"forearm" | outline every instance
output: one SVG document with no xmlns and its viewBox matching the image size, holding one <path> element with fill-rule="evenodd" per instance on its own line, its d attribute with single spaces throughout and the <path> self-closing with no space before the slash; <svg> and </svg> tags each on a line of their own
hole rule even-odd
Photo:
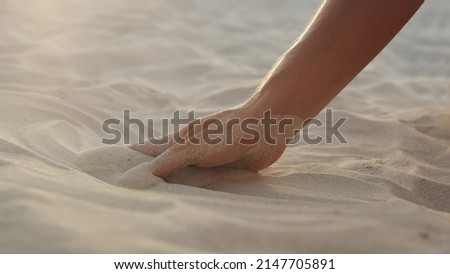
<svg viewBox="0 0 450 274">
<path fill-rule="evenodd" d="M 309 26 L 296 43 L 283 55 L 254 95 L 251 101 L 255 102 L 262 111 L 270 108 L 274 114 L 283 115 L 296 115 L 304 120 L 317 115 L 358 73 L 383 49 L 408 21 L 422 4 L 423 0 L 329 0 L 324 3 Z"/>
</svg>

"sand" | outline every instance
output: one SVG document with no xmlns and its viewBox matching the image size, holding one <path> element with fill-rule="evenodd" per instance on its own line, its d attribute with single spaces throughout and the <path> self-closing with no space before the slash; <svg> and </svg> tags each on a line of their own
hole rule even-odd
<svg viewBox="0 0 450 274">
<path fill-rule="evenodd" d="M 277 58 L 300 33 L 319 4 L 317 0 L 299 1 L 110 1 L 103 0 L 25 1 L 0 0 L 0 179 L 0 253 L 74 253 L 207 252 L 299 253 L 306 252 L 341 253 L 427 253 L 450 252 L 450 20 L 450 3 L 445 0 L 428 1 L 398 37 L 328 106 L 334 109 L 334 119 L 350 117 L 341 129 L 349 144 L 299 144 L 288 148 L 282 158 L 272 166 L 258 173 L 224 168 L 206 169 L 190 167 L 171 176 L 165 181 L 150 174 L 152 157 L 130 150 L 121 144 L 110 146 L 102 144 L 102 120 L 112 117 L 120 118 L 123 109 L 130 109 L 134 118 L 170 118 L 175 110 L 180 109 L 182 114 L 195 108 L 198 117 L 235 105 L 248 97 Z M 323 135 L 323 129 L 312 129 L 313 134 Z"/>
</svg>

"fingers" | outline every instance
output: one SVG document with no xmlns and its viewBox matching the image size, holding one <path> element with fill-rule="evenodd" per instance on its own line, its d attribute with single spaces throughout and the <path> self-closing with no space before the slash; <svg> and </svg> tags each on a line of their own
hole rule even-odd
<svg viewBox="0 0 450 274">
<path fill-rule="evenodd" d="M 256 161 L 259 159 L 251 159 L 254 157 L 249 157 L 247 156 L 230 163 L 223 165 L 225 167 L 232 168 L 245 169 L 253 171 L 255 171 L 255 172 L 260 170 L 264 168 L 259 164 L 260 163 Z"/>
<path fill-rule="evenodd" d="M 150 156 L 155 157 L 159 155 L 177 143 L 182 143 L 183 141 L 182 139 L 185 137 L 190 127 L 183 127 L 179 132 L 169 135 L 160 139 L 154 139 L 150 141 L 147 141 L 143 144 L 133 144 L 129 146 L 129 148 Z"/>
<path fill-rule="evenodd" d="M 258 171 L 263 169 L 271 165 L 279 159 L 285 150 L 285 146 L 273 147 L 271 145 L 270 149 L 266 147 L 266 149 L 262 152 L 257 152 L 251 153 L 233 162 L 223 165 L 227 167 L 246 169 L 253 171 Z"/>
<path fill-rule="evenodd" d="M 143 144 L 133 144 L 127 147 L 129 147 L 129 148 L 137 151 L 150 156 L 155 157 L 159 155 L 165 151 L 169 148 L 174 144 L 172 135 L 169 135 L 167 141 L 165 142 L 161 142 L 161 144 L 158 144 L 153 141 L 152 142 L 148 141 L 147 141 Z"/>
<path fill-rule="evenodd" d="M 165 182 L 160 178 L 155 176 L 151 173 L 152 166 L 151 162 L 144 162 L 130 169 L 118 177 L 115 178 L 112 183 L 119 186 L 128 188 L 137 189 L 146 189 L 151 187 L 159 183 Z"/>
<path fill-rule="evenodd" d="M 185 127 L 175 134 L 172 134 L 166 137 L 166 142 L 156 145 L 154 141 L 146 141 L 145 144 L 134 144 L 129 146 L 129 148 L 151 156 L 156 157 L 151 163 L 151 170 L 154 175 L 163 178 L 167 177 L 172 173 L 189 165 L 195 164 L 199 161 L 202 148 L 197 145 L 186 143 L 186 136 L 190 128 L 189 127 Z"/>
<path fill-rule="evenodd" d="M 190 165 L 196 164 L 201 158 L 201 150 L 200 146 L 186 144 L 182 145 L 177 144 L 168 149 L 161 154 L 152 161 L 152 173 L 156 176 L 163 178 L 165 178 L 174 172 Z"/>
</svg>

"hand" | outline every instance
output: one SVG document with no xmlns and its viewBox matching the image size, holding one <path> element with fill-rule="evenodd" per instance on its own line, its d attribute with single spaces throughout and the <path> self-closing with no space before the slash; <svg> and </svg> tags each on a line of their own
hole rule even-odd
<svg viewBox="0 0 450 274">
<path fill-rule="evenodd" d="M 183 128 L 179 134 L 169 136 L 169 142 L 163 145 L 155 145 L 151 142 L 141 145 L 132 145 L 130 148 L 155 157 L 150 168 L 155 176 L 165 177 L 177 170 L 189 165 L 204 167 L 223 166 L 249 169 L 255 171 L 260 170 L 270 165 L 280 157 L 286 146 L 287 140 L 293 137 L 296 129 L 300 128 L 302 122 L 314 117 L 365 67 L 389 42 L 406 23 L 421 5 L 424 0 L 396 1 L 385 0 L 375 1 L 325 1 L 312 22 L 292 47 L 281 57 L 252 98 L 245 104 L 236 108 L 224 111 L 202 118 Z M 215 137 L 222 137 L 222 141 L 217 143 L 208 138 L 209 126 L 214 126 L 218 120 L 221 125 L 216 132 Z M 266 127 L 265 112 L 270 109 L 279 116 L 267 117 L 273 126 Z M 244 126 L 244 120 L 248 121 L 253 119 L 261 122 L 248 127 Z M 293 121 L 291 126 L 283 122 L 287 119 Z M 238 120 L 238 124 L 228 122 Z"/>
<path fill-rule="evenodd" d="M 148 155 L 155 157 L 150 168 L 154 175 L 164 178 L 172 173 L 189 165 L 193 165 L 206 168 L 220 166 L 246 169 L 257 171 L 269 166 L 281 156 L 286 147 L 288 140 L 294 136 L 294 129 L 299 126 L 299 118 L 291 116 L 269 116 L 269 112 L 257 111 L 253 104 L 251 108 L 249 104 L 223 111 L 203 117 L 188 124 L 177 133 L 170 135 L 166 144 L 153 144 L 150 140 L 143 144 L 133 144 L 130 148 Z"/>
</svg>

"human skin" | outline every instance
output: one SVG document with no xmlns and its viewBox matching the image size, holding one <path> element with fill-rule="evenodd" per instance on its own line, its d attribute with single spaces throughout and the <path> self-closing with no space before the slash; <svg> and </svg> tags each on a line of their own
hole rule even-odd
<svg viewBox="0 0 450 274">
<path fill-rule="evenodd" d="M 257 171 L 269 166 L 281 156 L 286 147 L 286 141 L 293 137 L 295 129 L 301 128 L 308 119 L 314 117 L 379 54 L 416 12 L 422 4 L 424 0 L 326 0 L 322 5 L 309 25 L 293 46 L 283 54 L 251 97 L 240 105 L 199 119 L 199 123 L 181 129 L 178 136 L 187 141 L 183 144 L 175 141 L 177 134 L 170 136 L 168 144 L 156 145 L 149 142 L 131 145 L 130 148 L 155 157 L 150 168 L 154 175 L 164 178 L 172 173 L 189 165 L 204 167 L 222 166 L 247 169 Z M 271 131 L 276 142 L 267 142 L 262 138 L 250 144 L 245 144 L 235 141 L 231 145 L 224 142 L 217 144 L 210 144 L 201 138 L 205 130 L 205 122 L 212 118 L 219 119 L 224 125 L 231 119 L 238 119 L 242 120 L 250 118 L 262 120 L 264 113 L 270 109 L 278 124 L 284 118 L 290 118 L 295 122 L 282 133 Z M 232 130 L 236 140 L 248 137 L 246 133 L 239 130 L 238 126 L 223 130 L 223 137 Z M 201 140 L 199 144 L 193 144 L 186 136 L 196 136 Z M 254 127 L 263 137 L 267 129 L 260 125 Z"/>
</svg>

